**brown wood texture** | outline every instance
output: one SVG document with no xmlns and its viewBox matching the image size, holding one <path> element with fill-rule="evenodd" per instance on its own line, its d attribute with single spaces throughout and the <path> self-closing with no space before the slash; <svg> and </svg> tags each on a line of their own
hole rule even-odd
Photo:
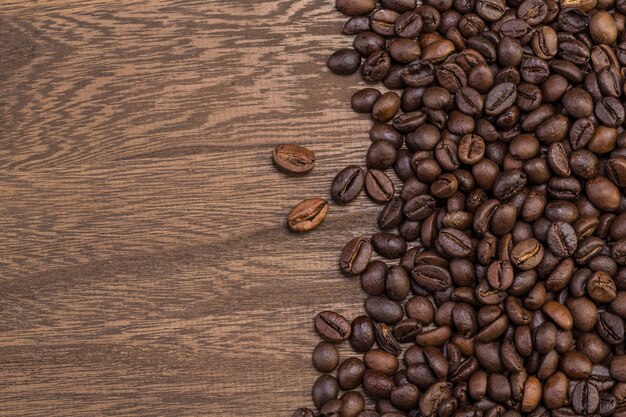
<svg viewBox="0 0 626 417">
<path fill-rule="evenodd" d="M 303 198 L 327 195 L 333 175 L 349 162 L 363 165 L 370 122 L 349 110 L 349 97 L 361 85 L 357 77 L 337 77 L 324 67 L 331 51 L 351 44 L 352 38 L 340 34 L 344 19 L 334 8 L 334 0 L 137 0 L 27 1 L 3 0 L 0 7 L 0 416 L 288 416 L 297 406 L 311 405 L 310 388 L 317 374 L 310 363 L 310 352 L 318 341 L 312 326 L 314 314 L 329 307 L 352 318 L 361 313 L 363 296 L 357 279 L 342 277 L 337 266 L 338 252 L 350 237 L 373 232 L 378 209 L 362 195 L 346 208 L 332 205 L 325 223 L 313 233 L 298 235 L 287 232 L 285 220 L 288 210 Z M 271 166 L 271 150 L 282 142 L 304 144 L 317 153 L 317 168 L 306 177 L 288 177 Z M 341 355 L 351 354 L 345 345 Z"/>
</svg>

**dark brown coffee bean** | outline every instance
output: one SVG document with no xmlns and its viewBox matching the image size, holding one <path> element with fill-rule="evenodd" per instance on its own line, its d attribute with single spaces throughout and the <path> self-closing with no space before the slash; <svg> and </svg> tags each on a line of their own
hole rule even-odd
<svg viewBox="0 0 626 417">
<path fill-rule="evenodd" d="M 386 45 L 385 38 L 371 31 L 367 30 L 358 34 L 353 41 L 353 45 L 354 49 L 358 51 L 361 55 L 367 58 L 373 53 L 377 51 L 381 51 L 385 49 Z M 374 64 L 373 60 L 368 65 Z"/>
<path fill-rule="evenodd" d="M 339 353 L 337 349 L 333 344 L 326 342 L 320 342 L 316 347 L 313 352 L 312 357 L 313 363 L 316 369 L 321 372 L 326 373 L 333 371 L 337 366 L 339 362 Z"/>
<path fill-rule="evenodd" d="M 481 113 L 483 109 L 483 99 L 479 92 L 474 89 L 470 87 L 463 87 L 456 92 L 455 97 L 457 108 L 462 112 L 470 116 L 475 116 Z"/>
<path fill-rule="evenodd" d="M 350 343 L 353 349 L 358 352 L 365 352 L 372 348 L 375 341 L 375 334 L 374 325 L 370 318 L 366 316 L 359 316 L 352 321 L 351 328 Z"/>
<path fill-rule="evenodd" d="M 576 251 L 578 243 L 578 238 L 572 226 L 564 222 L 554 222 L 548 230 L 547 235 L 547 242 L 550 249 L 554 254 L 561 257 L 572 256 Z"/>
<path fill-rule="evenodd" d="M 615 284 L 609 274 L 603 271 L 598 271 L 593 273 L 587 282 L 587 292 L 594 301 L 601 303 L 609 303 L 615 299 L 617 295 Z"/>
<path fill-rule="evenodd" d="M 389 398 L 395 385 L 392 378 L 388 376 L 378 372 L 370 370 L 366 370 L 363 376 L 363 386 L 365 393 L 374 398 Z"/>
<path fill-rule="evenodd" d="M 527 178 L 525 173 L 519 170 L 508 170 L 499 174 L 493 184 L 493 192 L 496 198 L 503 200 L 509 200 L 525 186 Z"/>
<path fill-rule="evenodd" d="M 436 265 L 417 265 L 412 271 L 412 276 L 416 283 L 426 290 L 431 292 L 444 290 L 451 286 L 452 279 L 450 273 L 446 269 Z"/>
<path fill-rule="evenodd" d="M 356 50 L 349 48 L 345 48 L 337 51 L 332 54 L 327 61 L 327 65 L 331 72 L 340 75 L 350 75 L 355 73 L 359 68 L 361 64 L 361 55 Z"/>
<path fill-rule="evenodd" d="M 517 98 L 517 91 L 515 85 L 511 83 L 502 83 L 495 86 L 487 95 L 485 101 L 485 113 L 488 115 L 497 115 L 501 114 L 512 105 L 514 104 Z"/>
<path fill-rule="evenodd" d="M 416 38 L 422 30 L 423 24 L 421 16 L 413 10 L 411 11 L 407 11 L 401 15 L 396 19 L 395 26 L 395 31 L 398 36 L 405 38 Z"/>
<path fill-rule="evenodd" d="M 405 240 L 396 234 L 385 232 L 380 232 L 372 235 L 371 239 L 371 243 L 375 251 L 385 258 L 392 259 L 401 257 L 407 249 L 407 244 Z"/>
<path fill-rule="evenodd" d="M 380 213 L 378 219 L 378 227 L 382 230 L 388 230 L 392 229 L 397 226 L 402 222 L 403 218 L 403 208 L 404 204 L 403 200 L 399 197 L 395 197 L 390 201 L 388 202 Z M 406 240 L 408 238 L 400 233 Z M 407 240 L 413 240 L 412 238 Z"/>
<path fill-rule="evenodd" d="M 400 97 L 394 92 L 388 92 L 384 94 L 377 100 L 372 109 L 372 115 L 373 119 L 382 122 L 386 122 L 392 119 L 396 114 L 400 108 Z"/>
<path fill-rule="evenodd" d="M 342 251 L 340 258 L 340 268 L 345 274 L 352 275 L 356 275 L 362 273 L 368 265 L 372 250 L 372 246 L 366 238 L 361 237 L 357 237 L 348 242 Z"/>
<path fill-rule="evenodd" d="M 575 385 L 572 393 L 571 402 L 576 412 L 583 414 L 591 414 L 595 412 L 598 407 L 600 398 L 598 390 L 594 385 L 587 381 L 580 381 Z"/>
<path fill-rule="evenodd" d="M 379 90 L 372 88 L 365 88 L 358 91 L 352 96 L 351 101 L 351 106 L 354 111 L 358 113 L 370 113 L 372 110 L 376 101 L 380 98 L 382 94 Z"/>
<path fill-rule="evenodd" d="M 376 169 L 370 169 L 365 176 L 365 187 L 366 191 L 372 200 L 378 203 L 385 203 L 391 200 L 394 196 L 395 190 L 393 183 L 385 173 Z"/>
<path fill-rule="evenodd" d="M 544 254 L 544 248 L 536 239 L 527 239 L 515 245 L 511 253 L 511 261 L 516 268 L 523 270 L 529 270 L 535 268 L 542 261 Z"/>
<path fill-rule="evenodd" d="M 433 63 L 423 60 L 417 60 L 407 65 L 402 72 L 402 80 L 407 86 L 414 87 L 425 87 L 430 85 L 435 80 L 435 68 Z"/>
<path fill-rule="evenodd" d="M 357 166 L 351 165 L 340 171 L 332 182 L 331 193 L 334 201 L 341 204 L 345 204 L 355 199 L 361 191 L 365 183 L 365 176 L 362 170 Z"/>
<path fill-rule="evenodd" d="M 407 218 L 411 220 L 424 220 L 433 213 L 436 207 L 436 202 L 431 196 L 427 195 L 419 195 L 407 201 L 404 207 L 404 213 Z"/>
<path fill-rule="evenodd" d="M 413 318 L 403 320 L 396 324 L 393 329 L 393 334 L 397 341 L 401 343 L 406 343 L 414 341 L 415 337 L 423 331 L 423 327 L 419 320 Z"/>
<path fill-rule="evenodd" d="M 377 322 L 382 322 L 389 325 L 393 325 L 401 320 L 404 314 L 402 307 L 399 303 L 384 296 L 370 296 L 365 301 L 365 309 L 368 315 Z"/>
<path fill-rule="evenodd" d="M 522 79 L 526 82 L 533 84 L 539 84 L 547 80 L 547 79 L 550 74 L 550 69 L 547 62 L 541 58 L 535 57 L 531 57 L 523 60 L 520 66 L 520 71 Z"/>
<path fill-rule="evenodd" d="M 620 101 L 614 97 L 607 96 L 598 101 L 595 106 L 595 115 L 600 122 L 605 125 L 611 127 L 616 127 L 624 123 L 625 115 L 624 107 Z"/>
<path fill-rule="evenodd" d="M 421 397 L 419 403 L 419 410 L 423 416 L 433 416 L 441 402 L 452 396 L 452 384 L 448 382 L 442 381 L 431 385 Z"/>
<path fill-rule="evenodd" d="M 585 190 L 590 201 L 597 207 L 605 211 L 615 211 L 619 205 L 620 192 L 613 182 L 604 177 L 597 177 L 587 181 Z"/>
<path fill-rule="evenodd" d="M 391 66 L 391 59 L 388 53 L 382 50 L 373 50 L 368 56 L 361 67 L 361 74 L 364 80 L 371 83 L 381 81 L 387 74 Z"/>
<path fill-rule="evenodd" d="M 457 229 L 451 228 L 446 228 L 441 230 L 438 237 L 438 241 L 439 245 L 445 254 L 454 257 L 462 258 L 468 256 L 472 250 L 472 243 L 468 235 Z"/>
<path fill-rule="evenodd" d="M 350 324 L 344 317 L 337 313 L 330 311 L 323 311 L 316 316 L 315 323 L 315 328 L 320 335 L 327 340 L 333 342 L 339 342 L 345 340 L 350 336 L 351 330 Z"/>
<path fill-rule="evenodd" d="M 366 15 L 374 10 L 376 6 L 376 2 L 373 0 L 336 0 L 336 6 L 339 11 L 344 14 L 350 16 Z"/>
<path fill-rule="evenodd" d="M 451 93 L 456 93 L 461 88 L 467 86 L 467 76 L 465 72 L 458 64 L 452 63 L 444 63 L 438 67 L 436 71 L 436 78 L 440 85 Z"/>
<path fill-rule="evenodd" d="M 366 368 L 363 362 L 359 359 L 355 357 L 351 357 L 344 360 L 339 366 L 337 373 L 337 379 L 340 386 L 343 390 L 351 390 L 357 388 L 361 384 Z"/>
</svg>

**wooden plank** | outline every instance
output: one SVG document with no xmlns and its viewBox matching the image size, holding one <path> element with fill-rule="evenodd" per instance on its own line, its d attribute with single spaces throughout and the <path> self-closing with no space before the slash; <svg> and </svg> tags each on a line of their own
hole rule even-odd
<svg viewBox="0 0 626 417">
<path fill-rule="evenodd" d="M 338 253 L 349 237 L 373 232 L 378 209 L 363 196 L 347 207 L 332 206 L 326 222 L 310 235 L 290 234 L 284 225 L 287 211 L 302 198 L 327 195 L 333 175 L 348 163 L 363 164 L 370 121 L 349 111 L 349 97 L 361 84 L 356 77 L 336 77 L 327 71 L 324 60 L 334 49 L 349 45 L 352 39 L 339 34 L 343 21 L 332 0 L 114 1 L 23 1 L 0 2 L 0 233 L 0 416 L 196 416 L 289 415 L 298 405 L 310 405 L 310 387 L 317 374 L 310 364 L 310 352 L 318 340 L 311 325 L 317 311 L 331 307 L 351 318 L 361 313 L 363 296 L 357 280 L 341 276 L 337 266 Z M 298 179 L 281 174 L 271 164 L 271 149 L 282 141 L 307 145 L 317 153 L 318 165 L 310 175 Z M 342 356 L 351 354 L 344 345 Z"/>
</svg>

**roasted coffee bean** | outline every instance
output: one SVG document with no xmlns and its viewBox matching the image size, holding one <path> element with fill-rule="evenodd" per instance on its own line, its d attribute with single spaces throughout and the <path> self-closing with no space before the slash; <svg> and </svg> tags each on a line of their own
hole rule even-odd
<svg viewBox="0 0 626 417">
<path fill-rule="evenodd" d="M 381 211 L 378 218 L 378 227 L 382 230 L 388 230 L 392 229 L 397 226 L 402 222 L 403 218 L 403 210 L 404 204 L 403 200 L 399 197 L 395 197 L 387 203 Z M 399 230 L 401 236 L 408 240 L 414 240 L 406 238 L 408 237 L 403 235 L 401 230 Z M 416 225 L 419 227 L 419 224 Z"/>
<path fill-rule="evenodd" d="M 392 259 L 401 257 L 406 252 L 407 244 L 403 238 L 395 234 L 386 232 L 379 232 L 371 236 L 371 243 L 375 251 L 382 256 L 388 259 Z"/>
<path fill-rule="evenodd" d="M 361 74 L 364 80 L 368 82 L 377 82 L 385 78 L 391 67 L 391 59 L 388 53 L 380 49 L 376 49 L 369 54 L 361 67 Z"/>
<path fill-rule="evenodd" d="M 355 199 L 364 187 L 365 181 L 365 176 L 362 170 L 357 166 L 351 165 L 340 171 L 332 182 L 331 193 L 334 201 L 341 204 L 345 204 Z"/>
<path fill-rule="evenodd" d="M 382 322 L 389 325 L 393 325 L 400 321 L 404 314 L 402 307 L 399 303 L 384 296 L 370 296 L 365 301 L 365 310 L 371 318 L 378 322 Z"/>
<path fill-rule="evenodd" d="M 574 387 L 571 398 L 571 402 L 576 412 L 583 414 L 591 414 L 595 412 L 599 404 L 600 396 L 596 387 L 588 381 L 579 381 Z"/>
<path fill-rule="evenodd" d="M 329 58 L 327 64 L 329 69 L 334 73 L 340 75 L 350 75 L 355 73 L 359 68 L 361 64 L 361 55 L 356 50 L 347 48 L 345 49 L 341 49 L 332 54 Z"/>
<path fill-rule="evenodd" d="M 499 174 L 493 184 L 493 192 L 496 198 L 503 200 L 509 200 L 519 192 L 526 184 L 527 178 L 525 173 L 519 170 L 508 170 Z"/>
<path fill-rule="evenodd" d="M 393 334 L 397 341 L 401 343 L 406 343 L 414 341 L 415 337 L 423 331 L 423 327 L 419 320 L 412 318 L 414 319 L 406 319 L 399 322 L 394 326 L 393 330 Z"/>
<path fill-rule="evenodd" d="M 404 213 L 407 218 L 411 220 L 424 220 L 433 213 L 436 207 L 436 202 L 431 196 L 427 195 L 419 195 L 406 202 L 404 206 Z"/>
<path fill-rule="evenodd" d="M 344 390 L 351 390 L 356 388 L 361 384 L 365 370 L 366 370 L 365 364 L 359 359 L 355 357 L 351 357 L 344 360 L 339 366 L 337 373 L 337 380 L 340 387 Z"/>
<path fill-rule="evenodd" d="M 395 191 L 394 185 L 390 178 L 382 171 L 375 169 L 370 169 L 365 176 L 365 188 L 367 193 L 374 202 L 381 203 L 385 203 L 389 201 L 393 198 Z"/>
<path fill-rule="evenodd" d="M 273 159 L 276 165 L 281 169 L 287 172 L 295 174 L 303 174 L 309 172 L 314 168 L 316 159 L 314 153 L 308 149 L 299 145 L 287 144 L 276 146 L 273 153 Z"/>
<path fill-rule="evenodd" d="M 359 316 L 352 321 L 351 328 L 350 343 L 353 349 L 358 352 L 365 352 L 372 348 L 375 341 L 375 332 L 374 325 L 370 318 L 366 316 Z"/>
<path fill-rule="evenodd" d="M 624 324 L 622 319 L 618 316 L 614 314 L 606 312 L 603 312 L 598 315 L 598 320 L 596 324 L 596 330 L 599 336 L 607 343 L 611 345 L 615 345 L 624 342 Z"/>
<path fill-rule="evenodd" d="M 350 336 L 351 330 L 350 324 L 344 317 L 337 313 L 330 311 L 323 311 L 316 316 L 315 323 L 315 327 L 318 333 L 324 338 L 332 342 L 339 342 L 345 340 Z"/>
<path fill-rule="evenodd" d="M 380 98 L 382 94 L 379 90 L 372 88 L 366 88 L 356 92 L 351 99 L 351 105 L 353 110 L 358 113 L 370 113 L 372 110 L 376 101 Z"/>
<path fill-rule="evenodd" d="M 517 91 L 514 84 L 505 82 L 497 85 L 487 94 L 485 101 L 485 113 L 488 115 L 497 115 L 501 114 L 512 105 L 513 105 L 517 98 Z"/>
<path fill-rule="evenodd" d="M 357 237 L 348 242 L 342 251 L 340 258 L 340 267 L 343 272 L 349 275 L 356 275 L 362 273 L 367 267 L 372 251 L 372 246 L 367 239 L 361 237 Z"/>
<path fill-rule="evenodd" d="M 328 202 L 326 200 L 319 198 L 312 198 L 303 201 L 294 207 L 287 216 L 288 225 L 291 230 L 298 232 L 305 232 L 313 230 L 323 222 L 328 212 L 329 206 Z"/>
<path fill-rule="evenodd" d="M 317 370 L 321 372 L 326 373 L 333 371 L 337 366 L 339 362 L 339 353 L 336 347 L 332 344 L 328 342 L 320 342 L 316 347 L 313 352 L 312 358 L 314 366 Z"/>
</svg>

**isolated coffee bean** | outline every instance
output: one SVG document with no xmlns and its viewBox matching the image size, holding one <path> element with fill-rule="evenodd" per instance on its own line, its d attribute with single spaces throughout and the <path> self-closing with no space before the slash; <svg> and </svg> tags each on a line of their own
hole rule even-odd
<svg viewBox="0 0 626 417">
<path fill-rule="evenodd" d="M 328 202 L 326 200 L 319 198 L 312 198 L 303 201 L 294 207 L 287 216 L 288 225 L 291 230 L 298 232 L 305 232 L 313 230 L 323 222 L 328 212 L 329 206 Z"/>
<path fill-rule="evenodd" d="M 314 168 L 316 159 L 314 153 L 308 149 L 299 145 L 287 144 L 277 146 L 274 150 L 273 155 L 274 161 L 279 168 L 287 172 L 297 174 L 303 174 L 309 172 Z"/>
</svg>

